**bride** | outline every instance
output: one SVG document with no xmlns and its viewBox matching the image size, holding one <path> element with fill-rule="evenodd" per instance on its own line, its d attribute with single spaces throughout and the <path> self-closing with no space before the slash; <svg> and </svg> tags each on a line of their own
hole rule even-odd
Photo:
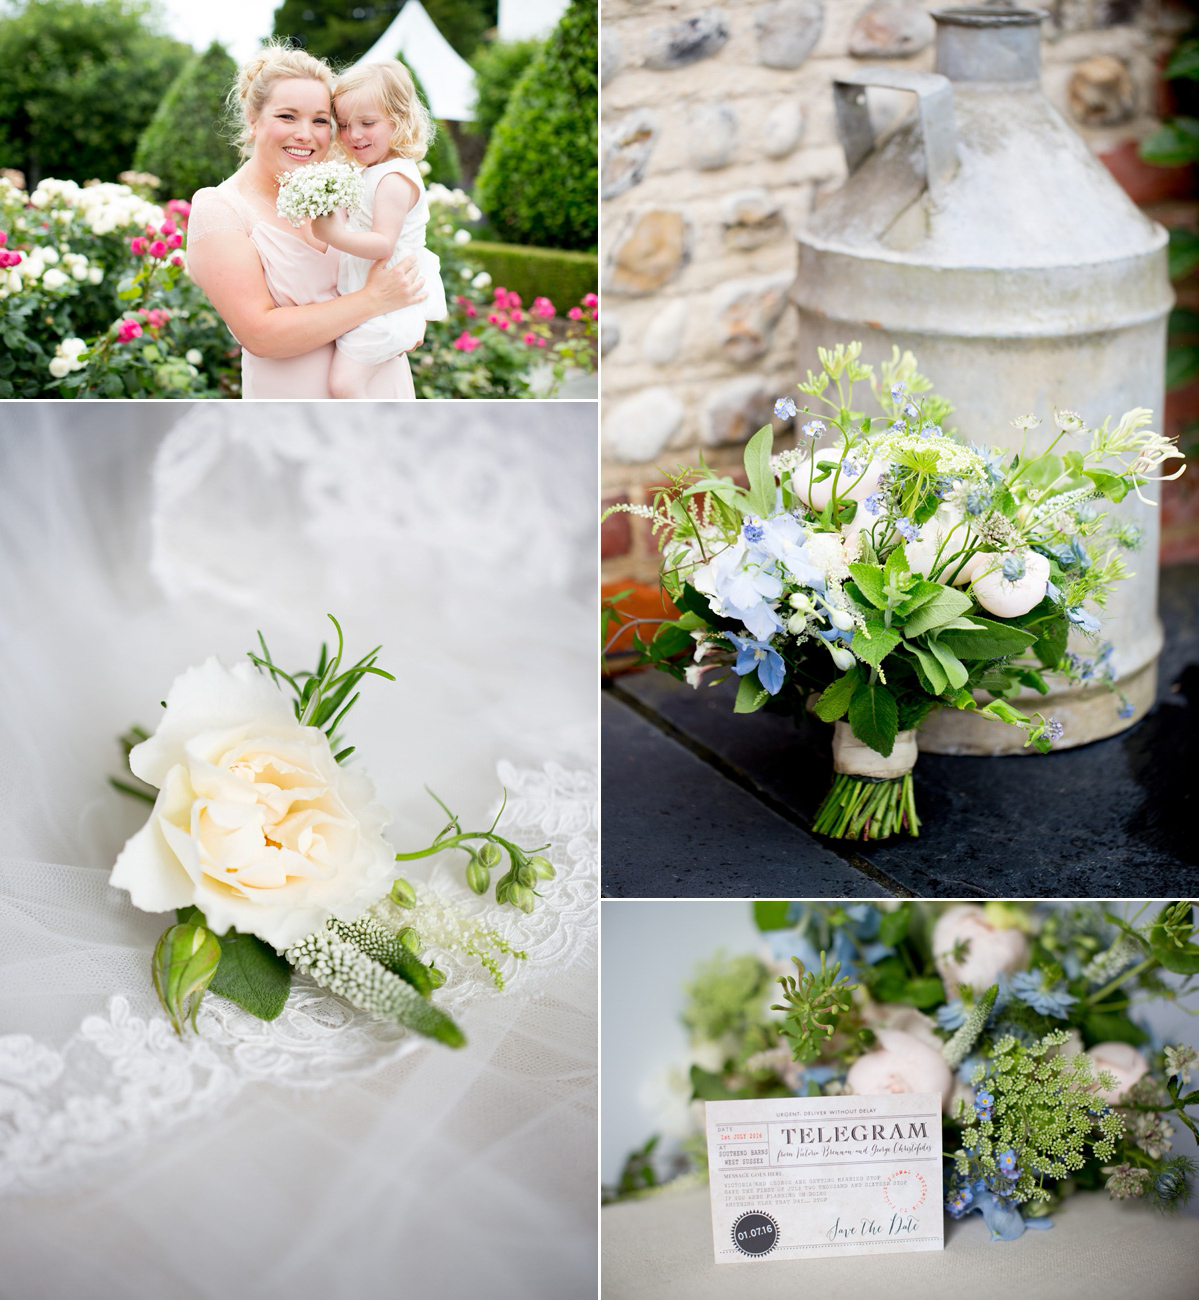
<svg viewBox="0 0 1199 1300">
<path fill-rule="evenodd" d="M 218 187 L 201 189 L 194 196 L 188 231 L 188 270 L 243 347 L 243 396 L 247 398 L 328 398 L 335 338 L 375 317 L 421 301 L 427 296 L 412 257 L 390 270 L 377 263 L 363 289 L 340 297 L 337 290 L 339 251 L 316 240 L 307 221 L 297 230 L 277 215 L 278 175 L 326 158 L 332 140 L 331 70 L 323 61 L 297 49 L 266 47 L 242 66 L 232 97 L 242 121 L 241 144 L 245 164 Z M 400 356 L 376 370 L 366 395 L 373 398 L 414 398 L 407 356 Z"/>
</svg>

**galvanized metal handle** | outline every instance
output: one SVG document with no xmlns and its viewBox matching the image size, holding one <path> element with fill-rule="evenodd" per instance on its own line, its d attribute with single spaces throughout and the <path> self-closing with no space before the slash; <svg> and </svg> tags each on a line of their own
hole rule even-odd
<svg viewBox="0 0 1199 1300">
<path fill-rule="evenodd" d="M 928 191 L 935 204 L 940 202 L 946 184 L 958 167 L 952 85 L 946 76 L 933 73 L 921 73 L 878 67 L 868 67 L 835 79 L 833 86 L 838 135 L 845 153 L 849 172 L 854 172 L 874 149 L 875 144 L 865 93 L 867 86 L 912 92 L 917 96 L 924 145 Z"/>
</svg>

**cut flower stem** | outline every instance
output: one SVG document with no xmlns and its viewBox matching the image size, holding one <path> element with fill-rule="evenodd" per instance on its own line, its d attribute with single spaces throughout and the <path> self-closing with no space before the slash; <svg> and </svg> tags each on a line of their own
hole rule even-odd
<svg viewBox="0 0 1199 1300">
<path fill-rule="evenodd" d="M 832 787 L 817 811 L 813 826 L 814 832 L 834 838 L 881 840 L 897 834 L 905 828 L 912 837 L 918 837 L 920 822 L 916 812 L 912 774 L 908 772 L 901 777 L 878 780 L 845 774 L 836 774 Z"/>
</svg>

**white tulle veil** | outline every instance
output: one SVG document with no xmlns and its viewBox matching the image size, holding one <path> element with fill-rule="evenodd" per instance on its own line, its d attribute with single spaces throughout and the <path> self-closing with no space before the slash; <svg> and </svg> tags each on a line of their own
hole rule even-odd
<svg viewBox="0 0 1199 1300">
<path fill-rule="evenodd" d="M 363 1295 L 563 1297 L 593 1293 L 595 1270 L 596 762 L 594 661 L 596 420 L 594 404 L 9 404 L 0 413 L 0 1294 L 24 1297 L 359 1297 Z M 264 1026 L 217 997 L 206 999 L 199 1037 L 178 1041 L 156 1009 L 148 958 L 167 918 L 139 913 L 106 880 L 115 855 L 146 812 L 106 784 L 121 766 L 115 737 L 134 721 L 150 727 L 173 677 L 214 652 L 235 663 L 263 631 L 279 663 L 306 666 L 334 613 L 343 623 L 351 653 L 380 644 L 398 683 L 369 682 L 349 723 L 350 738 L 394 819 L 387 835 L 398 848 L 423 847 L 443 823 L 426 783 L 473 826 L 487 823 L 507 785 L 511 834 L 550 845 L 562 869 L 532 918 L 507 907 L 496 926 L 529 960 L 504 959 L 509 990 L 499 995 L 474 959 L 447 957 L 445 998 L 471 1040 L 462 1053 L 431 1047 L 299 980 L 281 1020 Z M 446 855 L 409 871 L 470 915 L 497 914 L 463 887 L 462 859 Z"/>
</svg>

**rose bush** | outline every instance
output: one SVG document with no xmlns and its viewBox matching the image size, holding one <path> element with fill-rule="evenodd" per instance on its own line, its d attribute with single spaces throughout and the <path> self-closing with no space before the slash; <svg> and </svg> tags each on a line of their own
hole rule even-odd
<svg viewBox="0 0 1199 1300">
<path fill-rule="evenodd" d="M 112 871 L 110 883 L 128 891 L 134 906 L 152 913 L 196 905 L 218 935 L 232 928 L 257 936 L 280 950 L 321 929 L 330 918 L 351 921 L 386 894 L 396 873 L 394 853 L 380 833 L 390 817 L 374 800 L 374 788 L 365 774 L 338 766 L 323 731 L 297 723 L 290 703 L 271 681 L 247 663 L 228 668 L 215 658 L 182 674 L 172 685 L 157 733 L 130 751 L 131 771 L 160 791 L 147 825 L 127 842 Z"/>
<path fill-rule="evenodd" d="M 963 904 L 951 907 L 938 918 L 933 930 L 932 947 L 935 965 L 948 991 L 966 987 L 980 995 L 996 982 L 1000 973 L 1011 975 L 1026 968 L 1030 956 L 1026 936 L 1019 929 L 1000 929 L 990 923 L 983 908 L 976 905 Z"/>
<path fill-rule="evenodd" d="M 937 1093 L 941 1095 L 943 1112 L 948 1113 L 953 1093 L 953 1076 L 940 1051 L 903 1030 L 880 1028 L 874 1031 L 881 1047 L 858 1058 L 850 1068 L 846 1077 L 846 1091 L 856 1095 L 914 1093 Z"/>
</svg>

